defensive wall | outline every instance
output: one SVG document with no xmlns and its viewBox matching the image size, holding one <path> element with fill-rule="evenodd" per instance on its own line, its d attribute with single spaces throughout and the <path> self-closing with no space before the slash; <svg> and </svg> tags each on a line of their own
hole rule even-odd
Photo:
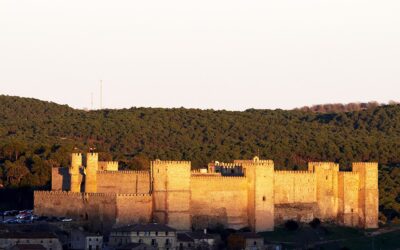
<svg viewBox="0 0 400 250">
<path fill-rule="evenodd" d="M 177 229 L 188 230 L 191 224 L 190 217 L 191 178 L 191 162 L 187 161 L 163 161 L 158 160 L 151 162 L 151 173 L 153 204 L 153 216 L 155 221 L 167 224 Z"/>
<path fill-rule="evenodd" d="M 87 155 L 86 167 L 82 162 L 82 154 L 73 154 L 70 168 L 52 168 L 52 192 L 35 192 L 35 213 L 54 216 L 65 216 L 98 222 L 102 228 L 114 224 L 128 224 L 153 221 L 166 224 L 181 230 L 210 227 L 221 224 L 227 227 L 237 229 L 249 226 L 255 231 L 264 231 L 273 230 L 274 226 L 289 219 L 307 222 L 317 217 L 324 221 L 333 221 L 348 226 L 370 228 L 376 228 L 378 220 L 378 174 L 377 163 L 354 163 L 352 172 L 340 172 L 338 164 L 327 162 L 310 162 L 307 171 L 275 171 L 273 160 L 260 160 L 257 156 L 252 160 L 236 160 L 232 163 L 210 163 L 207 169 L 192 171 L 190 161 L 151 161 L 150 171 L 117 171 L 118 164 L 114 162 L 104 163 L 98 161 L 97 154 L 91 153 Z"/>
<path fill-rule="evenodd" d="M 119 169 L 118 162 L 116 161 L 99 161 L 98 164 L 98 170 L 103 171 L 118 171 Z"/>
<path fill-rule="evenodd" d="M 104 193 L 78 193 L 62 191 L 35 191 L 34 196 L 35 214 L 39 215 L 64 216 L 72 218 L 77 220 L 90 221 L 96 229 L 111 229 L 114 224 L 125 225 L 135 223 L 142 223 L 151 222 L 152 200 L 150 194 L 126 194 Z"/>
<path fill-rule="evenodd" d="M 150 194 L 150 173 L 147 171 L 97 171 L 97 191 L 101 193 L 125 193 Z"/>
<path fill-rule="evenodd" d="M 191 218 L 193 226 L 198 229 L 205 228 L 210 225 L 214 225 L 221 224 L 231 228 L 238 229 L 245 227 L 248 223 L 247 218 L 247 203 L 248 199 L 247 194 L 247 181 L 245 177 L 234 177 L 206 175 L 207 176 L 191 176 L 191 199 L 190 203 L 191 211 Z"/>
<path fill-rule="evenodd" d="M 281 204 L 296 203 L 312 203 L 317 201 L 316 194 L 316 176 L 313 172 L 309 171 L 275 171 L 274 180 L 274 201 L 277 205 Z"/>
</svg>

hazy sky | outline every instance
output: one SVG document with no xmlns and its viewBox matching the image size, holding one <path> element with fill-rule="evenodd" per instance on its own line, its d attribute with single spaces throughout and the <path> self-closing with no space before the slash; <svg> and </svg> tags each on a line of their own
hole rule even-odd
<svg viewBox="0 0 400 250">
<path fill-rule="evenodd" d="M 239 110 L 250 108 L 289 108 L 322 103 L 364 101 L 377 100 L 383 102 L 400 99 L 400 1 L 311 0 L 241 1 L 203 0 L 199 1 L 181 0 L 144 1 L 140 0 L 95 1 L 75 0 L 62 1 L 52 0 L 0 0 L 0 94 L 33 97 L 65 104 L 78 108 L 90 107 L 91 92 L 95 93 L 95 108 L 99 105 L 99 80 L 103 79 L 104 107 L 111 108 L 138 106 L 165 107 L 188 107 Z"/>
</svg>

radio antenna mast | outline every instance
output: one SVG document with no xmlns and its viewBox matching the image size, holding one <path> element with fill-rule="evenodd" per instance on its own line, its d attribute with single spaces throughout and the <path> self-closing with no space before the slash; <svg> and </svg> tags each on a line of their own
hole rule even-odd
<svg viewBox="0 0 400 250">
<path fill-rule="evenodd" d="M 93 110 L 93 92 L 91 92 L 91 110 Z"/>
<path fill-rule="evenodd" d="M 103 97 L 102 95 L 103 89 L 103 84 L 101 79 L 100 81 L 100 110 L 103 109 L 103 99 L 102 101 Z"/>
</svg>

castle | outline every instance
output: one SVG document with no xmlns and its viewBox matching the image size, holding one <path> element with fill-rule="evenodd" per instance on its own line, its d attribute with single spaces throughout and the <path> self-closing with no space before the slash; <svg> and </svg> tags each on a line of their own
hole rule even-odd
<svg viewBox="0 0 400 250">
<path fill-rule="evenodd" d="M 190 161 L 165 161 L 157 160 L 151 162 L 150 171 L 118 171 L 118 162 L 99 162 L 97 153 L 87 153 L 85 167 L 81 153 L 73 153 L 70 168 L 52 168 L 52 191 L 35 191 L 34 196 L 34 210 L 38 215 L 65 216 L 98 222 L 103 227 L 110 227 L 115 224 L 119 225 L 136 223 L 155 222 L 166 224 L 179 230 L 189 230 L 195 228 L 203 228 L 219 224 L 236 229 L 248 227 L 257 232 L 273 230 L 275 225 L 290 219 L 307 222 L 315 218 L 353 227 L 372 228 L 378 227 L 378 163 L 353 163 L 352 172 L 341 172 L 337 164 L 329 162 L 312 162 L 308 164 L 308 171 L 278 171 L 274 169 L 274 162 L 270 160 L 262 160 L 256 157 L 252 160 L 236 160 L 232 163 L 213 162 L 205 169 L 192 171 Z"/>
</svg>

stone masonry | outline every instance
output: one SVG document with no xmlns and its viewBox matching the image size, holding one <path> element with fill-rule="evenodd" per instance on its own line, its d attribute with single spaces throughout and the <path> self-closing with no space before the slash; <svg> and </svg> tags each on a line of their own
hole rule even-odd
<svg viewBox="0 0 400 250">
<path fill-rule="evenodd" d="M 82 154 L 73 153 L 70 168 L 52 168 L 52 191 L 37 191 L 34 195 L 35 214 L 52 216 L 64 216 L 97 222 L 103 227 L 136 223 L 155 222 L 166 224 L 179 230 L 201 229 L 221 224 L 227 227 L 236 229 L 248 227 L 257 232 L 273 230 L 275 225 L 290 219 L 307 222 L 315 218 L 353 227 L 370 228 L 378 228 L 378 163 L 354 163 L 351 172 L 341 172 L 337 164 L 329 162 L 310 162 L 307 171 L 276 171 L 272 160 L 260 160 L 257 156 L 252 160 L 236 160 L 232 163 L 211 162 L 207 170 L 192 171 L 190 161 L 164 161 L 156 160 L 151 162 L 150 171 L 118 171 L 118 164 L 114 162 L 99 162 L 97 153 L 87 153 L 85 167 L 82 158 Z"/>
</svg>

